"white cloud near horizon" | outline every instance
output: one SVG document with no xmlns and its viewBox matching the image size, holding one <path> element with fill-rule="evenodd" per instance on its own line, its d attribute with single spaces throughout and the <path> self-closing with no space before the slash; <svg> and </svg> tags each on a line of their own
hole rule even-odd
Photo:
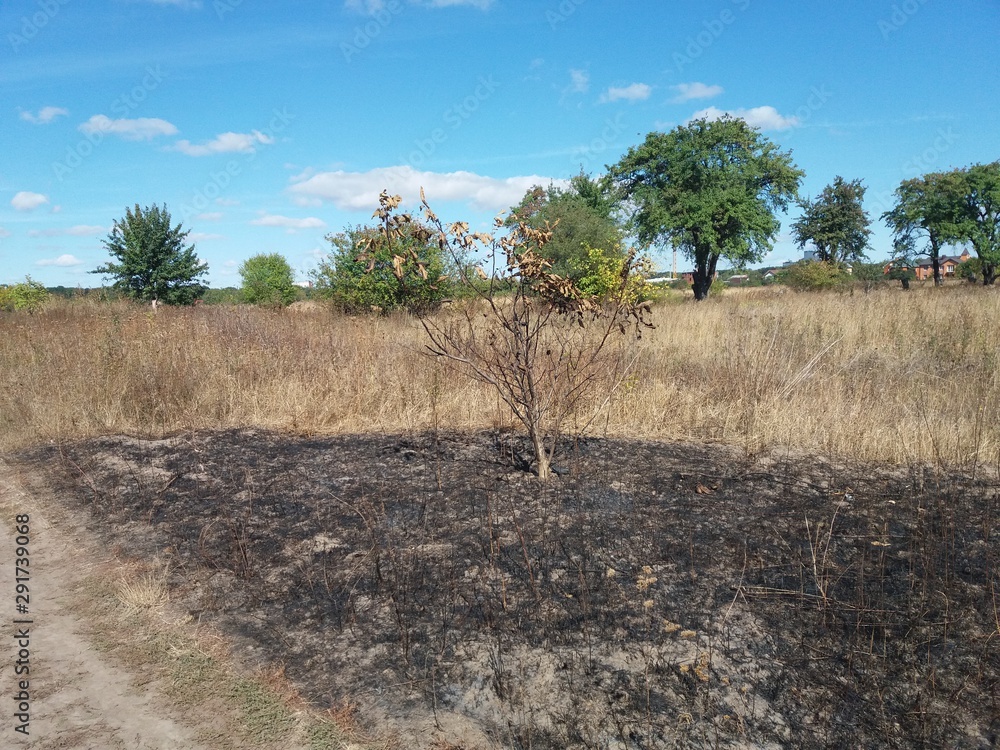
<svg viewBox="0 0 1000 750">
<path fill-rule="evenodd" d="M 220 134 L 212 140 L 202 144 L 193 144 L 187 140 L 180 140 L 174 145 L 173 149 L 190 156 L 198 157 L 221 153 L 253 153 L 258 145 L 268 145 L 274 143 L 274 138 L 259 131 L 255 130 L 250 133 L 242 133 L 228 132 Z"/>
<path fill-rule="evenodd" d="M 178 134 L 178 129 L 171 123 L 159 118 L 142 118 L 132 119 L 122 118 L 113 120 L 105 115 L 101 114 L 93 116 L 77 128 L 87 135 L 99 134 L 112 134 L 129 141 L 150 140 L 159 136 L 168 136 Z"/>
<path fill-rule="evenodd" d="M 278 215 L 273 215 L 265 214 L 258 218 L 251 221 L 250 224 L 256 226 L 281 227 L 285 228 L 291 231 L 302 229 L 325 228 L 327 223 L 316 217 L 309 217 L 300 219 Z"/>
<path fill-rule="evenodd" d="M 40 109 L 37 115 L 29 111 L 20 111 L 20 118 L 25 121 L 35 124 L 46 124 L 50 123 L 60 116 L 66 116 L 70 113 L 66 108 L 51 106 L 45 106 Z"/>
<path fill-rule="evenodd" d="M 699 82 L 693 82 L 691 83 L 682 83 L 670 87 L 679 94 L 672 99 L 672 103 L 681 103 L 692 100 L 712 98 L 721 94 L 724 92 L 723 87 L 718 85 L 709 85 Z"/>
<path fill-rule="evenodd" d="M 713 106 L 694 113 L 688 122 L 699 119 L 716 120 L 726 117 L 732 117 L 742 119 L 747 122 L 750 126 L 759 128 L 763 130 L 786 130 L 797 126 L 801 123 L 798 117 L 781 115 L 773 106 L 763 106 L 747 109 L 723 110 Z"/>
<path fill-rule="evenodd" d="M 10 204 L 16 211 L 24 212 L 33 210 L 42 205 L 49 203 L 49 198 L 45 195 L 28 191 L 20 191 L 11 199 Z"/>
<path fill-rule="evenodd" d="M 300 205 L 318 205 L 325 201 L 343 210 L 374 211 L 378 206 L 378 197 L 383 189 L 402 196 L 404 203 L 417 204 L 422 186 L 430 205 L 446 201 L 468 201 L 475 210 L 505 211 L 520 201 L 528 189 L 536 185 L 565 187 L 569 182 L 536 175 L 494 178 L 465 171 L 442 173 L 418 171 L 407 165 L 371 169 L 366 172 L 348 172 L 340 170 L 316 173 L 307 179 L 293 183 L 287 190 Z"/>
<path fill-rule="evenodd" d="M 33 237 L 77 236 L 94 236 L 102 234 L 107 231 L 104 227 L 95 225 L 76 225 L 70 228 L 62 229 L 29 230 L 28 236 Z"/>
<path fill-rule="evenodd" d="M 210 233 L 192 232 L 187 236 L 192 242 L 218 240 L 225 239 L 225 236 L 217 233 Z"/>
<path fill-rule="evenodd" d="M 648 99 L 652 92 L 652 87 L 648 84 L 636 82 L 624 87 L 610 87 L 600 98 L 600 103 L 608 103 L 623 100 L 634 102 Z"/>
<path fill-rule="evenodd" d="M 56 258 L 52 259 L 39 259 L 34 265 L 44 267 L 52 266 L 63 267 L 70 267 L 80 265 L 84 262 L 69 254 L 63 254 Z"/>
</svg>

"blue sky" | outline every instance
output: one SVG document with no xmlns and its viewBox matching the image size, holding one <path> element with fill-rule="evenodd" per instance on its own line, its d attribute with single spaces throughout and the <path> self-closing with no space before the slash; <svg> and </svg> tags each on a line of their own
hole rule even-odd
<svg viewBox="0 0 1000 750">
<path fill-rule="evenodd" d="M 567 179 L 582 169 L 596 176 L 653 130 L 668 130 L 697 116 L 742 115 L 793 156 L 806 175 L 801 193 L 813 197 L 837 176 L 864 179 L 872 219 L 891 206 L 891 193 L 903 178 L 1000 158 L 997 62 L 1000 4 L 995 0 L 848 0 L 823 4 L 770 0 L 677 0 L 673 2 L 574 0 L 282 0 L 7 0 L 0 10 L 0 284 L 31 277 L 48 285 L 97 286 L 101 278 L 86 272 L 110 260 L 101 242 L 129 205 L 165 204 L 209 266 L 212 286 L 239 285 L 238 265 L 253 254 L 280 252 L 302 278 L 329 249 L 325 234 L 369 221 L 382 187 L 401 193 L 412 208 L 421 184 L 441 218 L 485 225 L 495 213 L 515 203 L 530 185 Z M 791 212 L 768 264 L 802 257 L 787 235 Z M 876 220 L 872 259 L 887 257 L 891 246 L 887 230 Z"/>
</svg>

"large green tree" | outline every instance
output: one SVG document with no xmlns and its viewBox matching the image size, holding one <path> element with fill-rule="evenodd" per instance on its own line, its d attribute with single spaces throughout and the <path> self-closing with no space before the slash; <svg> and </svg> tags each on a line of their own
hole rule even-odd
<svg viewBox="0 0 1000 750">
<path fill-rule="evenodd" d="M 634 206 L 633 219 L 640 243 L 649 245 L 662 240 L 683 251 L 695 262 L 693 292 L 698 301 L 707 298 L 720 258 L 726 258 L 739 268 L 761 260 L 770 249 L 781 224 L 774 213 L 785 209 L 798 194 L 798 186 L 804 173 L 793 164 L 790 152 L 781 152 L 778 147 L 741 119 L 728 117 L 717 120 L 699 119 L 666 133 L 649 133 L 642 145 L 632 148 L 608 173 L 619 188 L 621 198 Z"/>
<path fill-rule="evenodd" d="M 958 241 L 970 243 L 980 260 L 983 284 L 988 286 L 994 283 L 1000 270 L 1000 161 L 987 164 L 978 164 L 959 171 L 958 176 L 962 184 L 962 193 L 959 206 L 959 219 L 956 233 Z"/>
<path fill-rule="evenodd" d="M 927 245 L 918 252 L 926 252 L 932 263 L 935 285 L 941 285 L 940 256 L 942 247 L 958 240 L 958 228 L 964 193 L 964 182 L 959 172 L 931 173 L 914 179 L 904 180 L 896 190 L 896 205 L 889 211 L 882 214 L 882 219 L 893 232 L 898 256 L 908 258 L 915 254 L 918 239 L 925 238 Z"/>
<path fill-rule="evenodd" d="M 542 249 L 543 256 L 552 263 L 552 273 L 577 281 L 589 274 L 591 251 L 598 250 L 603 256 L 625 258 L 623 246 L 624 234 L 623 228 L 617 219 L 618 203 L 606 183 L 581 173 L 571 178 L 568 188 L 534 186 L 528 190 L 518 205 L 512 208 L 506 224 L 509 228 L 521 223 L 536 229 L 543 229 L 547 224 L 552 233 L 551 239 Z"/>
<path fill-rule="evenodd" d="M 118 262 L 110 262 L 90 272 L 114 277 L 114 288 L 126 296 L 140 301 L 173 304 L 191 304 L 202 296 L 207 288 L 198 279 L 207 273 L 208 266 L 197 258 L 194 245 L 184 246 L 189 231 L 183 231 L 181 225 L 171 227 L 171 217 L 165 205 L 140 208 L 137 203 L 133 209 L 126 209 L 125 217 L 115 221 L 112 230 L 103 243 L 108 251 Z"/>
<path fill-rule="evenodd" d="M 793 237 L 800 248 L 811 242 L 815 247 L 819 260 L 835 265 L 864 261 L 869 246 L 870 220 L 862 204 L 866 189 L 860 180 L 846 181 L 838 175 L 832 185 L 828 185 L 816 199 L 799 201 L 803 213 L 792 225 Z"/>
<path fill-rule="evenodd" d="M 276 306 L 286 306 L 295 300 L 296 294 L 293 278 L 293 271 L 287 260 L 278 253 L 255 255 L 242 263 L 239 270 L 242 280 L 241 295 L 244 301 L 253 304 Z"/>
</svg>

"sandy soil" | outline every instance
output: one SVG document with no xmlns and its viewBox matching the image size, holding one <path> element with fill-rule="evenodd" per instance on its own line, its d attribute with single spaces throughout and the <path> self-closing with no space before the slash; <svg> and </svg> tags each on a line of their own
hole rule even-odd
<svg viewBox="0 0 1000 750">
<path fill-rule="evenodd" d="M 3 724 L 0 728 L 0 746 L 34 748 L 152 750 L 211 750 L 196 739 L 217 721 L 211 716 L 182 715 L 160 696 L 156 681 L 118 664 L 95 646 L 93 625 L 78 613 L 80 592 L 89 576 L 115 576 L 115 564 L 96 534 L 87 529 L 87 514 L 56 506 L 53 499 L 27 492 L 10 466 L 0 458 L 0 504 L 5 516 L 0 526 L 0 557 L 5 561 L 2 590 L 6 634 L 25 627 L 12 622 L 25 616 L 15 614 L 15 514 L 28 514 L 30 526 L 30 611 L 26 616 L 30 621 L 30 722 L 27 736 L 16 731 L 9 707 L 16 691 L 14 668 L 16 654 L 9 637 L 5 639 L 3 667 L 0 671 L 0 695 L 3 699 Z M 114 633 L 103 633 L 101 637 L 114 639 Z"/>
</svg>

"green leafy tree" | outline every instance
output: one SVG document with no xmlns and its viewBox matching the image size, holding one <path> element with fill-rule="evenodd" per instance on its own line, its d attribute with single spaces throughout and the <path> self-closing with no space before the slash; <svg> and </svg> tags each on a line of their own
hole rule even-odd
<svg viewBox="0 0 1000 750">
<path fill-rule="evenodd" d="M 402 309 L 418 312 L 435 308 L 452 294 L 450 278 L 455 272 L 454 265 L 437 243 L 428 239 L 426 228 L 414 220 L 392 234 L 391 241 L 384 241 L 378 227 L 350 227 L 344 232 L 326 236 L 333 248 L 330 254 L 312 273 L 317 295 L 331 300 L 334 304 L 348 312 L 387 311 Z M 403 263 L 408 259 L 413 261 L 417 274 L 403 274 Z"/>
<path fill-rule="evenodd" d="M 778 151 L 778 147 L 741 119 L 727 117 L 719 120 L 697 120 L 666 133 L 650 132 L 642 145 L 632 148 L 610 171 L 610 176 L 619 189 L 620 197 L 634 206 L 633 219 L 641 245 L 650 245 L 662 240 L 683 251 L 695 262 L 693 287 L 696 300 L 707 298 L 720 258 L 726 258 L 739 268 L 759 262 L 770 249 L 780 226 L 775 214 L 795 199 L 803 172 L 793 165 L 790 153 Z"/>
<path fill-rule="evenodd" d="M 182 231 L 181 224 L 171 228 L 171 217 L 165 206 L 161 207 L 155 205 L 141 209 L 137 203 L 133 209 L 127 209 L 125 217 L 115 221 L 108 238 L 102 242 L 108 251 L 119 262 L 106 264 L 90 272 L 113 277 L 115 290 L 133 299 L 148 302 L 160 302 L 168 304 L 191 304 L 202 297 L 207 287 L 197 280 L 207 273 L 208 266 L 197 258 L 194 245 L 185 246 L 185 241 L 190 231 Z"/>
<path fill-rule="evenodd" d="M 505 223 L 510 228 L 522 223 L 535 229 L 550 229 L 553 238 L 541 251 L 546 259 L 552 263 L 552 272 L 577 281 L 594 270 L 587 265 L 591 250 L 598 249 L 607 255 L 615 255 L 623 259 L 627 253 L 623 248 L 624 230 L 616 218 L 618 205 L 607 186 L 582 173 L 571 178 L 569 188 L 564 189 L 551 186 L 547 189 L 537 186 L 530 188 L 517 206 L 513 207 Z"/>
<path fill-rule="evenodd" d="M 917 252 L 926 252 L 932 263 L 935 284 L 940 286 L 943 282 L 940 267 L 941 250 L 943 246 L 955 242 L 958 237 L 959 215 L 965 188 L 959 172 L 929 174 L 902 182 L 895 192 L 896 204 L 894 208 L 882 214 L 882 219 L 893 231 L 897 252 L 910 256 Z M 920 238 L 926 239 L 926 247 L 918 250 L 916 244 Z"/>
<path fill-rule="evenodd" d="M 49 294 L 44 285 L 31 279 L 30 276 L 26 276 L 25 281 L 13 285 L 0 287 L 0 310 L 13 311 L 18 311 L 22 310 L 33 313 L 41 309 L 49 298 Z"/>
<path fill-rule="evenodd" d="M 869 217 L 863 207 L 863 200 L 866 189 L 859 180 L 847 181 L 837 175 L 833 184 L 826 187 L 815 201 L 804 200 L 799 202 L 804 214 L 792 224 L 792 235 L 800 249 L 811 243 L 815 246 L 819 260 L 836 265 L 859 262 L 865 259 L 871 233 Z"/>
<path fill-rule="evenodd" d="M 980 164 L 958 171 L 962 186 L 956 235 L 958 241 L 968 242 L 977 254 L 984 285 L 992 285 L 996 280 L 1000 266 L 1000 161 L 984 165 Z"/>
<path fill-rule="evenodd" d="M 282 254 L 257 254 L 242 263 L 239 270 L 242 280 L 241 295 L 244 301 L 253 304 L 281 307 L 286 306 L 296 299 L 296 289 L 294 285 L 292 268 Z"/>
</svg>

